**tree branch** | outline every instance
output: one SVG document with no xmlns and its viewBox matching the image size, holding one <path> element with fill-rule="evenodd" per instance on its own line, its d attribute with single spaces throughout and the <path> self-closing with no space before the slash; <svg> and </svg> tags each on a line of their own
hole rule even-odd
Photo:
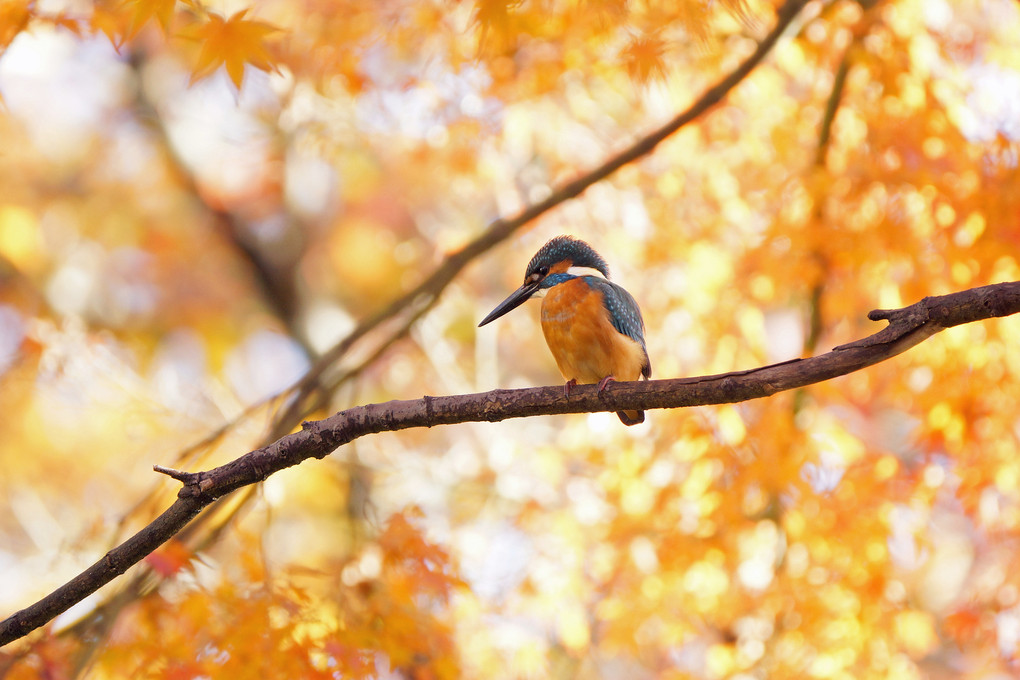
<svg viewBox="0 0 1020 680">
<path fill-rule="evenodd" d="M 160 517 L 56 591 L 0 623 L 0 646 L 31 632 L 120 575 L 182 529 L 201 509 L 223 496 L 311 458 L 323 458 L 339 447 L 367 434 L 466 422 L 493 421 L 537 415 L 681 407 L 741 402 L 812 384 L 860 370 L 903 352 L 940 331 L 957 325 L 1020 313 L 1020 282 L 1009 282 L 924 299 L 903 309 L 871 311 L 869 319 L 890 321 L 888 326 L 875 334 L 816 357 L 788 361 L 759 368 L 705 377 L 617 383 L 600 395 L 595 385 L 579 385 L 566 397 L 561 386 L 509 390 L 499 389 L 484 393 L 397 401 L 353 407 L 320 421 L 303 423 L 303 429 L 212 470 L 191 473 L 154 465 L 155 470 L 183 483 L 176 501 Z"/>
<path fill-rule="evenodd" d="M 833 85 L 826 103 L 826 107 L 820 129 L 819 140 L 816 152 L 815 165 L 821 167 L 826 167 L 825 159 L 829 146 L 833 122 L 838 111 L 844 90 L 850 63 L 850 53 L 854 46 L 852 43 L 845 51 L 835 74 Z"/>
</svg>

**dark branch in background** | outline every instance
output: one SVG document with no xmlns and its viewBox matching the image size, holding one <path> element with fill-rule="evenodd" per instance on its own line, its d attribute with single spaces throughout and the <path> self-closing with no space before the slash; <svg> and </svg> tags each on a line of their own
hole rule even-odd
<svg viewBox="0 0 1020 680">
<path fill-rule="evenodd" d="M 561 386 L 520 389 L 372 404 L 350 408 L 324 420 L 304 423 L 302 430 L 209 471 L 191 473 L 155 466 L 156 470 L 183 483 L 174 504 L 150 524 L 72 580 L 33 605 L 0 622 L 0 646 L 30 633 L 127 570 L 179 531 L 207 505 L 236 490 L 263 481 L 272 474 L 312 458 L 323 458 L 339 447 L 367 434 L 466 422 L 495 421 L 536 415 L 681 407 L 739 402 L 768 396 L 851 373 L 898 355 L 941 330 L 970 322 L 1020 313 L 1020 282 L 1010 282 L 925 299 L 904 309 L 871 311 L 869 319 L 890 321 L 888 326 L 874 335 L 839 347 L 824 355 L 714 376 L 615 384 L 600 396 L 595 385 L 578 386 L 565 398 Z"/>
<path fill-rule="evenodd" d="M 287 326 L 290 336 L 300 343 L 308 356 L 313 357 L 317 354 L 309 344 L 302 329 L 297 326 L 299 304 L 294 272 L 303 249 L 296 247 L 292 248 L 294 254 L 281 257 L 278 251 L 270 251 L 258 245 L 249 233 L 250 225 L 246 219 L 235 212 L 210 203 L 200 189 L 197 179 L 172 144 L 164 119 L 157 107 L 145 94 L 144 88 L 139 85 L 135 104 L 141 112 L 140 118 L 150 120 L 166 154 L 168 166 L 184 189 L 206 212 L 219 234 L 230 243 L 247 266 L 266 306 Z M 140 72 L 142 53 L 133 52 L 131 62 L 136 71 Z M 299 231 L 294 225 L 295 218 L 287 216 L 288 234 Z M 314 366 L 304 377 L 304 381 L 314 378 L 317 373 Z M 284 429 L 291 429 L 293 422 Z M 138 80 L 143 81 L 139 73 Z"/>
<path fill-rule="evenodd" d="M 299 302 L 296 281 L 296 271 L 303 249 L 298 247 L 281 249 L 277 247 L 272 254 L 269 248 L 258 245 L 251 234 L 249 225 L 234 213 L 209 207 L 210 211 L 237 252 L 242 255 L 248 264 L 264 300 L 268 303 L 274 314 L 285 323 L 291 337 L 301 344 L 307 355 L 315 356 L 314 350 L 308 341 L 305 333 L 298 323 Z M 294 219 L 290 216 L 287 220 L 286 238 L 296 238 L 300 230 L 294 226 Z M 281 251 L 293 251 L 280 257 Z"/>
<path fill-rule="evenodd" d="M 826 167 L 826 159 L 830 145 L 832 126 L 841 102 L 849 69 L 850 55 L 855 43 L 851 43 L 844 52 L 834 77 L 833 85 L 827 100 L 823 118 L 820 126 L 818 144 L 816 150 L 814 165 L 816 171 L 824 171 Z M 821 337 L 823 327 L 822 308 L 825 286 L 823 278 L 819 277 L 811 289 L 808 332 L 804 344 L 804 353 L 814 352 Z M 828 267 L 824 255 L 816 250 L 813 254 L 820 271 L 826 271 Z M 816 200 L 814 219 L 820 222 L 823 218 L 823 203 Z"/>
<path fill-rule="evenodd" d="M 239 258 L 248 267 L 251 277 L 269 310 L 287 327 L 289 334 L 311 357 L 314 352 L 297 322 L 299 305 L 294 273 L 301 254 L 300 247 L 270 249 L 259 246 L 251 233 L 251 222 L 236 211 L 227 209 L 210 202 L 191 169 L 177 151 L 170 138 L 166 120 L 155 103 L 147 95 L 142 74 L 142 67 L 147 56 L 145 50 L 134 49 L 130 53 L 130 63 L 135 73 L 137 83 L 134 101 L 138 120 L 149 122 L 149 127 L 158 138 L 159 145 L 165 155 L 167 170 L 173 174 L 180 186 L 191 199 L 204 210 L 217 234 L 233 247 Z M 286 215 L 286 227 L 284 238 L 296 238 L 300 231 L 293 216 Z"/>
<path fill-rule="evenodd" d="M 832 128 L 844 91 L 853 42 L 844 52 L 834 77 L 833 84 L 829 94 L 819 132 L 813 168 L 814 172 L 824 172 L 826 168 L 826 159 L 830 145 Z M 816 280 L 811 287 L 808 302 L 808 329 L 804 339 L 803 354 L 811 354 L 816 351 L 823 332 L 824 322 L 822 313 L 826 289 L 824 275 L 819 273 Z M 818 272 L 825 272 L 829 270 L 828 262 L 823 252 L 816 248 L 811 254 L 816 263 Z M 793 410 L 795 414 L 803 408 L 807 393 L 798 390 L 793 401 Z M 824 203 L 816 199 L 813 218 L 816 222 L 821 222 L 823 218 Z"/>
<path fill-rule="evenodd" d="M 450 256 L 421 284 L 360 323 L 356 328 L 318 360 L 295 387 L 297 394 L 289 408 L 277 416 L 266 442 L 278 439 L 291 430 L 306 415 L 324 406 L 334 391 L 359 373 L 408 332 L 411 326 L 435 304 L 446 287 L 475 259 L 508 238 L 525 225 L 608 177 L 620 168 L 649 154 L 664 140 L 714 107 L 762 61 L 807 2 L 803 0 L 788 0 L 777 12 L 777 23 L 741 65 L 707 91 L 684 112 L 593 170 L 558 188 L 544 201 L 526 208 L 514 217 L 493 222 L 481 236 Z M 108 557 L 39 603 L 11 617 L 0 626 L 0 645 L 20 637 L 79 601 L 78 591 L 91 593 L 121 573 L 171 536 L 183 537 L 178 532 L 214 499 L 208 498 L 199 504 L 185 503 L 180 500 L 140 533 L 109 553 Z M 275 277 L 268 276 L 257 260 L 242 248 L 242 253 L 248 256 L 270 304 L 286 322 L 291 320 L 287 309 L 291 291 L 279 289 Z M 356 366 L 339 371 L 335 370 L 336 365 L 357 343 L 370 334 L 375 334 L 373 347 Z M 120 600 L 130 600 L 132 593 L 141 592 L 151 580 L 148 574 L 139 574 L 126 588 Z M 231 216 L 206 204 L 216 221 L 231 233 L 237 232 Z M 186 529 L 191 534 L 210 515 L 206 512 Z M 178 161 L 182 182 L 193 183 L 193 179 Z M 140 94 L 140 105 L 146 107 L 157 121 L 158 115 Z M 213 525 L 214 534 L 221 530 L 229 517 Z M 112 612 L 104 611 L 104 618 L 112 618 Z M 137 552 L 151 544 L 145 553 Z M 196 186 L 192 193 L 200 198 Z"/>
<path fill-rule="evenodd" d="M 826 163 L 826 157 L 829 146 L 832 126 L 841 101 L 849 68 L 849 59 L 850 51 L 855 47 L 852 43 L 845 51 L 835 75 L 833 85 L 828 98 L 822 122 L 820 127 L 819 140 L 816 155 L 815 164 L 820 167 L 824 167 Z"/>
</svg>

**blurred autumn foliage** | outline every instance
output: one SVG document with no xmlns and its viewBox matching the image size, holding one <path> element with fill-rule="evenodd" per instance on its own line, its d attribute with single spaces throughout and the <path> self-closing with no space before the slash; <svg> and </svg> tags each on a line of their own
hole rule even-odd
<svg viewBox="0 0 1020 680">
<path fill-rule="evenodd" d="M 260 0 L 254 4 L 170 0 L 0 1 L 0 618 L 50 592 L 164 510 L 179 486 L 152 473 L 153 463 L 198 471 L 231 459 L 311 419 L 354 404 L 559 382 L 530 305 L 479 331 L 476 322 L 521 280 L 528 258 L 550 236 L 569 232 L 592 243 L 642 305 L 656 377 L 724 372 L 817 353 L 875 331 L 866 311 L 1020 277 L 1020 5 L 1010 0 L 808 1 L 765 61 L 719 105 L 636 162 L 548 213 L 465 268 L 407 328 L 376 326 L 377 345 L 328 349 L 422 280 L 493 221 L 534 203 L 676 115 L 736 68 L 774 24 L 779 2 L 761 1 Z M 11 678 L 889 678 L 1009 678 L 1020 672 L 1020 318 L 957 326 L 890 361 L 830 382 L 736 406 L 650 412 L 645 425 L 624 429 L 611 412 L 415 430 L 368 437 L 221 503 L 140 565 L 39 632 L 0 650 L 0 675 Z M 290 387 L 308 370 L 330 390 L 317 410 L 290 420 Z"/>
</svg>

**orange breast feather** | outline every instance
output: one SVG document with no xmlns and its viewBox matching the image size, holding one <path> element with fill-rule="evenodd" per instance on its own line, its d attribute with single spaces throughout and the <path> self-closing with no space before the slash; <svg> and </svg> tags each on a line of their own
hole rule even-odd
<svg viewBox="0 0 1020 680">
<path fill-rule="evenodd" d="M 552 287 L 543 300 L 541 319 L 544 335 L 564 378 L 582 383 L 596 383 L 608 375 L 622 381 L 638 380 L 645 361 L 645 352 L 639 343 L 616 330 L 611 321 L 600 294 L 580 277 Z"/>
</svg>

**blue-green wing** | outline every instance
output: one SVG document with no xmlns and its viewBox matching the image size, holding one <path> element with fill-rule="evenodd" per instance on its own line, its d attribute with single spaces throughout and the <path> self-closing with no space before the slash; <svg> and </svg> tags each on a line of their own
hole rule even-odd
<svg viewBox="0 0 1020 680">
<path fill-rule="evenodd" d="M 589 285 L 601 292 L 613 326 L 619 332 L 638 342 L 645 351 L 645 362 L 641 372 L 647 379 L 652 374 L 644 337 L 644 325 L 639 306 L 634 298 L 624 289 L 618 285 L 602 278 L 591 276 L 584 277 Z"/>
</svg>

